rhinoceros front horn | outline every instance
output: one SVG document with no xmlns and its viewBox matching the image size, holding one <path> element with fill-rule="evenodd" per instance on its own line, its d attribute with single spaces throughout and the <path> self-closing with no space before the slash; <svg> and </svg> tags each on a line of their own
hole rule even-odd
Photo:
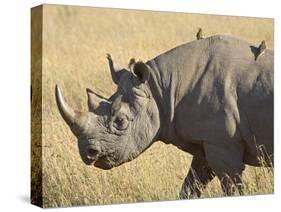
<svg viewBox="0 0 281 212">
<path fill-rule="evenodd" d="M 86 120 L 87 122 L 87 117 L 82 113 L 74 111 L 69 105 L 65 102 L 60 90 L 60 88 L 56 85 L 55 91 L 56 101 L 57 105 L 61 115 L 65 121 L 69 126 L 75 135 L 79 135 L 79 134 L 84 128 Z"/>
</svg>

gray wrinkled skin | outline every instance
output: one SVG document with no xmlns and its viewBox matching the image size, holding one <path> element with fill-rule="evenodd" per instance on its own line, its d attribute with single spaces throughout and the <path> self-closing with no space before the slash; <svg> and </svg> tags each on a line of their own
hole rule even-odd
<svg viewBox="0 0 281 212">
<path fill-rule="evenodd" d="M 184 151 L 191 153 L 193 157 L 191 167 L 183 184 L 180 195 L 183 199 L 201 195 L 201 191 L 194 186 L 194 180 L 200 181 L 204 188 L 216 175 L 220 178 L 223 190 L 228 195 L 232 195 L 236 192 L 242 192 L 241 176 L 246 164 L 259 166 L 257 147 L 261 145 L 273 162 L 273 68 L 274 54 L 272 50 L 267 50 L 255 60 L 258 49 L 247 42 L 232 37 L 217 35 L 204 39 L 191 42 L 177 47 L 145 63 L 131 59 L 128 68 L 118 68 L 108 54 L 108 59 L 113 81 L 119 86 L 117 90 L 108 101 L 87 88 L 89 112 L 81 113 L 75 112 L 64 102 L 60 89 L 56 86 L 56 96 L 58 107 L 64 119 L 78 139 L 78 144 L 81 157 L 84 162 L 103 169 L 109 169 L 120 165 L 135 158 L 144 151 L 156 140 L 160 140 L 168 144 L 173 144 Z"/>
</svg>

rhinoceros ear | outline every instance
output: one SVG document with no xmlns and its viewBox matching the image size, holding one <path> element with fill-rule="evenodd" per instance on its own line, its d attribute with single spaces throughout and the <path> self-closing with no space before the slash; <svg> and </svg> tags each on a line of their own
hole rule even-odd
<svg viewBox="0 0 281 212">
<path fill-rule="evenodd" d="M 87 88 L 86 90 L 88 97 L 88 107 L 90 112 L 94 112 L 99 106 L 102 103 L 100 102 L 105 102 L 109 103 L 109 101 L 101 96 L 97 94 L 93 91 L 91 89 Z"/>
<path fill-rule="evenodd" d="M 125 70 L 119 67 L 115 64 L 114 63 L 110 54 L 107 54 L 107 57 L 108 61 L 111 74 L 113 82 L 116 84 L 118 84 L 121 77 L 122 73 L 124 73 Z"/>
<path fill-rule="evenodd" d="M 143 83 L 149 80 L 150 75 L 150 71 L 148 65 L 147 65 L 144 63 L 140 61 L 138 62 L 136 62 L 133 67 L 133 71 L 141 82 Z"/>
</svg>

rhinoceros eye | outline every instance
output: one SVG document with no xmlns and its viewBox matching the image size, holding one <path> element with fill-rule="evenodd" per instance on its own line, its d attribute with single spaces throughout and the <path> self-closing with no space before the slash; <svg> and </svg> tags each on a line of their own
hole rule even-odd
<svg viewBox="0 0 281 212">
<path fill-rule="evenodd" d="M 116 117 L 116 119 L 114 121 L 114 127 L 119 130 L 125 130 L 127 129 L 129 124 L 128 121 L 126 117 Z"/>
</svg>

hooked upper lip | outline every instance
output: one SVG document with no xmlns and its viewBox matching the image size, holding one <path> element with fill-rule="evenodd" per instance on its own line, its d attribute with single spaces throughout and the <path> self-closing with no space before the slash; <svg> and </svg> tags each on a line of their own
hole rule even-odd
<svg viewBox="0 0 281 212">
<path fill-rule="evenodd" d="M 88 159 L 91 160 L 96 160 L 98 157 L 100 153 L 98 150 L 92 148 L 88 148 L 87 151 L 87 153 L 86 154 Z"/>
<path fill-rule="evenodd" d="M 94 160 L 94 161 L 98 159 L 99 158 L 101 154 L 101 150 L 99 146 L 95 145 L 88 145 L 85 150 L 86 157 L 90 160 Z"/>
</svg>

